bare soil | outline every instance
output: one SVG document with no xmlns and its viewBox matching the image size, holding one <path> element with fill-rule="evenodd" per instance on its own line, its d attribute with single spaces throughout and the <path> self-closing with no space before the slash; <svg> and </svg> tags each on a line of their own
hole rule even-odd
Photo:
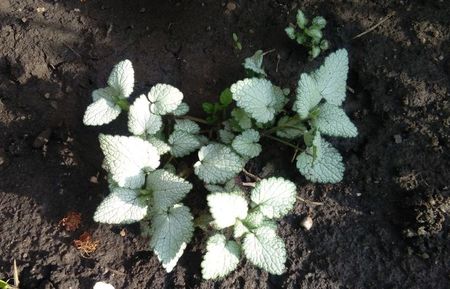
<svg viewBox="0 0 450 289">
<path fill-rule="evenodd" d="M 450 2 L 445 0 L 425 1 L 407 1 L 346 0 L 336 1 L 239 0 L 235 9 L 222 0 L 143 1 L 109 0 L 0 0 L 0 279 L 12 278 L 12 260 L 17 260 L 22 288 L 91 288 L 96 281 L 104 280 L 119 288 L 421 288 L 450 289 L 449 169 L 450 81 Z M 257 49 L 276 50 L 266 57 L 266 69 L 270 78 L 280 85 L 294 89 L 300 73 L 317 67 L 322 60 L 307 62 L 307 51 L 287 38 L 282 29 L 295 19 L 296 8 L 302 8 L 309 15 L 322 15 L 329 21 L 324 35 L 331 41 L 331 51 L 345 46 L 350 55 L 349 91 L 345 107 L 361 133 L 353 140 L 332 140 L 343 154 L 347 167 L 344 181 L 335 185 L 314 185 L 295 173 L 295 166 L 287 161 L 293 150 L 266 143 L 268 154 L 254 162 L 256 168 L 272 162 L 278 175 L 294 177 L 301 197 L 323 203 L 320 207 L 298 202 L 293 212 L 280 222 L 280 232 L 287 245 L 288 254 L 287 271 L 281 276 L 272 276 L 244 261 L 234 273 L 217 282 L 202 280 L 200 272 L 201 255 L 204 251 L 207 235 L 198 229 L 191 244 L 172 273 L 166 274 L 155 256 L 148 248 L 148 240 L 140 235 L 139 225 L 111 226 L 94 223 L 92 217 L 94 210 L 108 192 L 101 165 L 102 157 L 97 138 L 99 131 L 125 132 L 124 117 L 105 128 L 84 127 L 82 117 L 92 90 L 103 85 L 113 65 L 126 57 L 133 62 L 136 70 L 136 93 L 146 92 L 154 83 L 165 82 L 181 89 L 192 108 L 192 115 L 201 116 L 200 103 L 206 100 L 215 100 L 220 91 L 245 75 L 240 63 Z M 96 251 L 85 257 L 72 243 L 84 232 L 90 232 L 99 245 Z M 58 222 L 70 211 L 81 212 L 81 228 L 71 232 L 64 231 Z M 204 208 L 205 191 L 197 190 L 190 193 L 187 202 L 196 215 Z M 358 39 L 351 39 L 391 14 L 390 18 L 376 29 Z M 310 232 L 301 228 L 300 222 L 308 213 L 315 222 Z M 241 40 L 243 51 L 235 50 L 231 36 L 234 31 Z"/>
</svg>

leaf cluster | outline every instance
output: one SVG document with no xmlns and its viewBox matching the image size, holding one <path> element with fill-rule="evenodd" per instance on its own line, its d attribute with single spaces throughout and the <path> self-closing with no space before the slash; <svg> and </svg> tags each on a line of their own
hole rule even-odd
<svg viewBox="0 0 450 289">
<path fill-rule="evenodd" d="M 168 168 L 160 167 L 162 158 L 183 157 L 198 149 L 202 144 L 202 139 L 199 134 L 200 128 L 194 121 L 175 118 L 188 112 L 189 108 L 183 101 L 183 94 L 173 86 L 166 84 L 155 84 L 147 94 L 140 95 L 130 106 L 127 99 L 133 93 L 134 79 L 134 72 L 130 61 L 125 60 L 115 66 L 108 80 L 108 87 L 93 91 L 93 103 L 87 107 L 83 120 L 86 125 L 97 125 L 106 124 L 115 119 L 122 110 L 128 111 L 128 129 L 132 136 L 125 136 L 100 134 L 99 138 L 100 146 L 105 157 L 103 167 L 108 172 L 110 193 L 98 207 L 94 215 L 94 221 L 110 224 L 127 224 L 144 220 L 143 230 L 150 238 L 150 245 L 167 271 L 171 271 L 182 254 L 193 233 L 193 217 L 188 208 L 180 202 L 191 190 L 193 186 Z"/>
<path fill-rule="evenodd" d="M 285 31 L 289 38 L 296 41 L 297 43 L 306 47 L 309 49 L 309 55 L 310 59 L 314 59 L 322 52 L 329 48 L 329 44 L 327 40 L 323 39 L 323 34 L 322 30 L 326 27 L 326 20 L 321 16 L 317 16 L 312 19 L 311 24 L 310 22 L 303 12 L 299 9 L 296 16 L 296 24 L 290 24 L 285 30 Z"/>
</svg>

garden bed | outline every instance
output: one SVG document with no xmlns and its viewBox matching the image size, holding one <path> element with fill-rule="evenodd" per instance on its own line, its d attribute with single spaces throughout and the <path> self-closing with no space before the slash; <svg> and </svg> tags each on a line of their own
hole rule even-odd
<svg viewBox="0 0 450 289">
<path fill-rule="evenodd" d="M 222 1 L 155 1 L 95 0 L 73 1 L 6 0 L 0 2 L 0 118 L 0 279 L 12 278 L 12 262 L 17 260 L 22 288 L 91 288 L 96 281 L 106 281 L 118 288 L 450 288 L 449 174 L 450 16 L 450 4 L 446 1 L 259 1 L 241 0 L 232 5 Z M 268 153 L 251 163 L 256 171 L 270 162 L 278 175 L 294 178 L 302 198 L 322 203 L 314 205 L 298 201 L 293 212 L 281 221 L 279 232 L 286 244 L 288 256 L 287 271 L 281 276 L 269 275 L 245 261 L 229 276 L 217 282 L 201 280 L 200 264 L 207 237 L 201 230 L 196 230 L 193 240 L 172 273 L 167 274 L 148 247 L 148 239 L 141 236 L 139 225 L 113 226 L 94 223 L 92 219 L 95 209 L 108 192 L 104 171 L 100 170 L 103 157 L 98 144 L 98 133 L 106 130 L 83 126 L 82 118 L 92 90 L 103 85 L 113 65 L 126 57 L 133 62 L 136 73 L 136 92 L 145 93 L 156 83 L 168 83 L 180 88 L 192 109 L 189 114 L 202 117 L 201 102 L 215 100 L 222 90 L 244 76 L 241 63 L 258 49 L 275 51 L 265 57 L 265 66 L 270 78 L 283 87 L 295 89 L 300 72 L 315 69 L 323 60 L 307 61 L 307 51 L 288 38 L 283 30 L 294 18 L 298 7 L 310 15 L 323 15 L 328 21 L 324 36 L 330 41 L 331 51 L 346 47 L 350 56 L 349 88 L 345 109 L 358 127 L 359 137 L 348 140 L 334 140 L 346 163 L 344 181 L 334 185 L 321 185 L 308 182 L 295 171 L 295 164 L 280 161 L 292 158 L 292 148 L 281 148 L 265 141 Z M 73 243 L 84 232 L 90 232 L 99 243 L 97 250 L 87 256 L 76 249 Z M 206 208 L 205 191 L 193 190 L 185 200 L 196 216 Z M 64 231 L 59 222 L 70 211 L 81 212 L 81 227 L 72 232 Z M 124 115 L 121 120 L 106 127 L 108 133 L 126 132 Z M 315 221 L 311 230 L 305 231 L 299 224 L 307 214 Z M 386 17 L 390 17 L 377 28 L 358 38 L 353 38 Z M 243 50 L 235 49 L 232 33 L 238 34 Z M 184 161 L 188 167 L 195 158 Z"/>
</svg>

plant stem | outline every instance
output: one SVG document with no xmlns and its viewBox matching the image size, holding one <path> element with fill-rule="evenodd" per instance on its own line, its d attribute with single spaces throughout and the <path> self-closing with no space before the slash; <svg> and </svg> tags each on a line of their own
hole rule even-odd
<svg viewBox="0 0 450 289">
<path fill-rule="evenodd" d="M 279 125 L 274 127 L 273 127 L 265 131 L 264 133 L 269 134 L 270 134 L 278 130 L 286 128 L 290 129 L 294 129 L 305 132 L 305 129 L 300 128 L 295 126 L 289 125 Z"/>
<path fill-rule="evenodd" d="M 262 134 L 262 136 L 279 142 L 283 144 L 288 146 L 297 150 L 298 148 L 299 147 L 289 142 L 283 140 L 279 138 L 266 134 Z"/>
<path fill-rule="evenodd" d="M 261 179 L 261 178 L 251 173 L 244 168 L 242 171 L 243 171 L 243 173 L 252 178 L 256 180 L 256 181 L 260 181 Z"/>
<path fill-rule="evenodd" d="M 317 202 L 304 199 L 298 196 L 297 195 L 297 199 L 305 203 L 313 205 L 317 205 L 319 206 L 324 204 L 321 202 Z"/>
<path fill-rule="evenodd" d="M 207 121 L 203 119 L 192 116 L 186 115 L 182 116 L 179 116 L 176 118 L 181 119 L 186 119 L 194 121 L 200 123 L 209 125 L 210 123 Z"/>
</svg>

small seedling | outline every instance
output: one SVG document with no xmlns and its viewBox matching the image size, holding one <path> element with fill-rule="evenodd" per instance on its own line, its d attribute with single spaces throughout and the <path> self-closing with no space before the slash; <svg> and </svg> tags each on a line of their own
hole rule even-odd
<svg viewBox="0 0 450 289">
<path fill-rule="evenodd" d="M 231 92 L 229 89 L 225 89 L 220 95 L 219 100 L 219 102 L 203 102 L 202 105 L 203 110 L 208 116 L 207 115 L 206 121 L 210 124 L 215 124 L 221 121 L 225 116 L 226 111 L 229 106 L 232 102 L 233 101 Z"/>
<path fill-rule="evenodd" d="M 233 33 L 232 36 L 234 43 L 234 47 L 238 50 L 242 50 L 242 45 L 237 34 L 235 33 Z"/>
<path fill-rule="evenodd" d="M 297 10 L 296 24 L 290 24 L 285 30 L 289 38 L 296 41 L 297 43 L 306 47 L 309 49 L 309 55 L 310 59 L 314 59 L 322 52 L 329 48 L 329 44 L 327 40 L 321 38 L 324 36 L 322 31 L 326 25 L 326 20 L 321 16 L 317 16 L 313 18 L 310 25 L 308 25 L 309 21 L 301 10 Z"/>
</svg>

